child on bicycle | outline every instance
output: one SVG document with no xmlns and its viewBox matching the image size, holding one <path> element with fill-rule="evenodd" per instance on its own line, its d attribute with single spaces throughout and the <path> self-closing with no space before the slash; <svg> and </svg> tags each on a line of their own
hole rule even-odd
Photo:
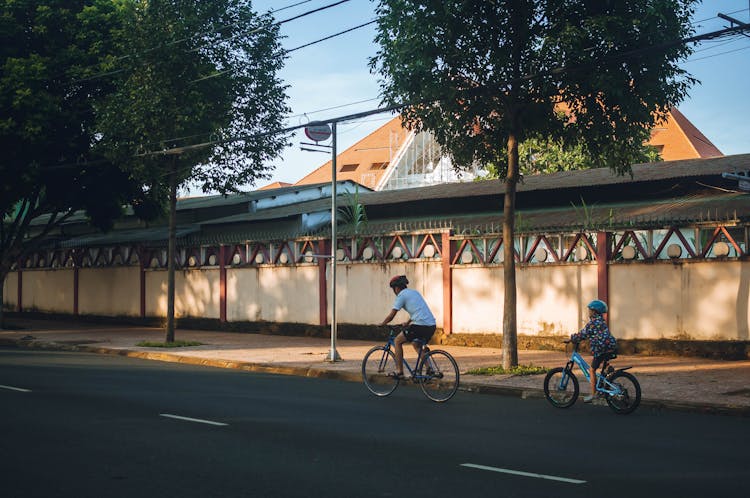
<svg viewBox="0 0 750 498">
<path fill-rule="evenodd" d="M 384 326 L 393 320 L 399 310 L 403 309 L 409 314 L 410 319 L 402 325 L 407 329 L 394 338 L 394 352 L 396 360 L 396 371 L 388 374 L 399 379 L 404 378 L 403 369 L 403 343 L 410 341 L 419 355 L 420 347 L 412 342 L 418 338 L 426 343 L 430 340 L 436 329 L 436 321 L 425 300 L 418 291 L 407 288 L 408 280 L 405 275 L 394 276 L 388 284 L 397 296 L 389 314 L 379 325 Z M 425 351 L 429 350 L 425 345 Z"/>
<path fill-rule="evenodd" d="M 596 398 L 596 370 L 603 362 L 611 357 L 615 353 L 617 344 L 615 339 L 611 334 L 607 324 L 603 316 L 608 310 L 607 304 L 600 300 L 593 300 L 588 304 L 589 314 L 589 321 L 581 331 L 571 335 L 571 342 L 579 342 L 585 339 L 589 339 L 590 347 L 593 357 L 590 369 L 591 395 L 583 397 L 584 403 L 590 403 Z"/>
</svg>

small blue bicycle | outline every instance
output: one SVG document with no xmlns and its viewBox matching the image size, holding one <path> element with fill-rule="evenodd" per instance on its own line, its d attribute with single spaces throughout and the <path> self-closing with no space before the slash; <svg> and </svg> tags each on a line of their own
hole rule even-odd
<svg viewBox="0 0 750 498">
<path fill-rule="evenodd" d="M 630 414 L 639 406 L 641 398 L 641 388 L 635 376 L 625 371 L 632 367 L 628 367 L 616 369 L 609 364 L 609 360 L 616 358 L 615 353 L 602 363 L 601 373 L 596 373 L 597 377 L 596 389 L 599 394 L 603 395 L 607 403 L 616 414 Z M 579 394 L 579 385 L 578 380 L 572 371 L 575 365 L 579 367 L 587 381 L 590 382 L 590 367 L 578 352 L 578 342 L 564 341 L 573 344 L 573 350 L 570 361 L 563 367 L 558 367 L 549 371 L 544 380 L 544 391 L 546 399 L 554 406 L 558 408 L 568 408 L 576 402 Z"/>
<path fill-rule="evenodd" d="M 458 390 L 459 382 L 459 372 L 456 361 L 448 352 L 440 350 L 430 350 L 425 352 L 426 343 L 416 338 L 414 342 L 421 346 L 413 369 L 404 358 L 403 363 L 409 373 L 411 380 L 419 385 L 425 395 L 431 400 L 437 402 L 444 402 L 450 399 Z M 401 380 L 388 374 L 396 369 L 396 359 L 392 349 L 395 337 L 404 329 L 399 326 L 389 326 L 389 338 L 385 345 L 373 347 L 364 357 L 362 364 L 362 373 L 364 384 L 373 394 L 383 397 L 393 393 Z"/>
</svg>

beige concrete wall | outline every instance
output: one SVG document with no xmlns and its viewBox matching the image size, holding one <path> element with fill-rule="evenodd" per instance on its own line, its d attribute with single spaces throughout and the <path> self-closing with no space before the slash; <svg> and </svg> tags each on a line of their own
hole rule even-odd
<svg viewBox="0 0 750 498">
<path fill-rule="evenodd" d="M 727 262 L 704 262 L 658 263 L 645 265 L 631 264 L 610 265 L 610 322 L 616 337 L 631 338 L 679 338 L 701 340 L 719 339 L 746 340 L 750 338 L 748 327 L 750 320 L 750 262 L 731 261 Z"/>
<path fill-rule="evenodd" d="M 22 279 L 22 305 L 24 310 L 34 310 L 61 313 L 73 313 L 74 280 L 73 276 L 74 271 L 70 269 L 55 269 L 53 270 L 28 270 L 23 272 Z"/>
<path fill-rule="evenodd" d="M 597 277 L 596 266 L 591 264 L 576 265 L 541 265 L 518 267 L 516 272 L 517 294 L 517 330 L 519 334 L 534 335 L 566 335 L 579 330 L 586 316 L 585 305 L 597 296 Z M 504 309 L 503 267 L 458 266 L 453 268 L 453 330 L 458 333 L 501 333 Z"/>
<path fill-rule="evenodd" d="M 407 275 L 410 287 L 420 292 L 435 316 L 438 327 L 442 327 L 443 310 L 442 267 L 439 261 L 431 262 L 405 262 L 380 264 L 358 263 L 339 264 L 337 268 L 337 318 L 339 323 L 372 324 L 380 323 L 392 309 L 395 297 L 388 284 L 392 276 L 403 274 Z M 408 315 L 402 309 L 394 319 L 395 324 L 408 320 Z M 331 319 L 331 288 L 330 283 L 328 287 L 329 301 L 329 322 Z"/>
<path fill-rule="evenodd" d="M 616 263 L 609 266 L 610 325 L 617 338 L 670 338 L 750 340 L 750 262 L 730 261 L 678 262 Z M 596 264 L 533 265 L 517 268 L 518 333 L 523 334 L 568 334 L 580 328 L 586 316 L 585 305 L 598 294 Z M 319 324 L 318 268 L 315 264 L 294 266 L 227 269 L 227 317 L 228 321 L 257 320 Z M 422 292 L 442 328 L 443 310 L 442 267 L 440 261 L 428 262 L 349 263 L 338 265 L 337 316 L 340 323 L 377 324 L 390 310 L 394 297 L 387 284 L 392 275 L 407 274 L 413 288 Z M 453 331 L 460 333 L 501 333 L 503 308 L 502 267 L 462 266 L 453 267 Z M 81 269 L 79 275 L 79 313 L 88 314 L 139 316 L 140 311 L 139 271 L 136 267 Z M 51 269 L 23 271 L 23 309 L 65 313 L 73 313 L 73 269 Z M 176 316 L 219 318 L 219 270 L 214 269 L 178 271 L 176 275 Z M 166 316 L 166 270 L 148 270 L 146 274 L 146 315 Z M 5 279 L 3 300 L 7 308 L 14 308 L 17 300 L 17 275 L 14 271 Z M 331 296 L 328 284 L 329 321 Z M 395 320 L 406 320 L 403 312 Z"/>
<path fill-rule="evenodd" d="M 140 287 L 139 268 L 135 266 L 125 266 L 123 267 L 101 268 L 83 268 L 79 270 L 79 296 L 78 305 L 80 314 L 88 314 L 110 316 L 140 316 Z"/>
<path fill-rule="evenodd" d="M 207 269 L 205 270 L 179 270 L 175 272 L 175 317 L 185 317 L 219 318 L 219 269 Z M 167 270 L 148 270 L 146 274 L 146 316 L 166 316 L 167 304 Z"/>
<path fill-rule="evenodd" d="M 269 267 L 227 269 L 227 320 L 232 321 L 266 321 L 319 324 L 318 265 L 300 265 L 298 266 Z"/>
<path fill-rule="evenodd" d="M 18 276 L 17 272 L 12 272 L 7 275 L 5 280 L 3 283 L 3 302 L 2 304 L 5 308 L 16 309 L 18 292 L 17 293 Z"/>
</svg>

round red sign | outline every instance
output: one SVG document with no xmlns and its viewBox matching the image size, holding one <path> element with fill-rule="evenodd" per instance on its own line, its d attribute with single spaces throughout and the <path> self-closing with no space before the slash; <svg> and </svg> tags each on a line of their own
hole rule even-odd
<svg viewBox="0 0 750 498">
<path fill-rule="evenodd" d="M 316 142 L 324 141 L 328 139 L 331 135 L 331 127 L 327 124 L 320 125 L 309 126 L 305 128 L 305 133 L 308 138 Z"/>
</svg>

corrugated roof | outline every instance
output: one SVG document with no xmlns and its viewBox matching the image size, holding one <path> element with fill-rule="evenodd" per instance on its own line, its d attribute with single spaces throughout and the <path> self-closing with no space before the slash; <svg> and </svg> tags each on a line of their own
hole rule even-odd
<svg viewBox="0 0 750 498">
<path fill-rule="evenodd" d="M 63 248 L 71 248 L 91 246 L 105 246 L 125 244 L 141 243 L 146 245 L 157 242 L 160 243 L 167 240 L 168 236 L 168 226 L 159 226 L 157 227 L 152 227 L 109 232 L 73 237 L 60 242 L 59 246 Z M 200 227 L 196 225 L 177 226 L 177 238 L 179 239 L 199 231 Z"/>
<path fill-rule="evenodd" d="M 743 171 L 750 170 L 750 154 L 744 154 L 706 159 L 697 159 L 632 165 L 632 175 L 618 176 L 608 168 L 559 172 L 550 174 L 525 177 L 517 186 L 517 192 L 527 192 L 612 185 L 635 185 L 645 182 L 695 177 L 720 177 L 722 172 Z M 365 192 L 360 194 L 361 202 L 366 205 L 389 204 L 419 200 L 461 198 L 494 195 L 502 195 L 505 190 L 504 180 L 487 180 L 471 182 L 444 184 L 417 188 L 374 192 Z"/>
<path fill-rule="evenodd" d="M 200 209 L 246 203 L 256 200 L 276 197 L 287 194 L 306 191 L 329 186 L 330 182 L 326 183 L 318 183 L 302 185 L 293 185 L 265 190 L 261 189 L 256 191 L 223 195 L 217 195 L 194 197 L 190 197 L 178 199 L 177 210 Z M 338 183 L 345 183 L 343 179 Z"/>
<path fill-rule="evenodd" d="M 689 225 L 750 221 L 750 194 L 726 193 L 712 196 L 700 195 L 667 199 L 658 202 L 644 201 L 610 204 L 597 204 L 590 206 L 567 206 L 539 209 L 516 209 L 516 233 L 571 231 L 605 229 L 644 229 L 670 226 L 677 222 Z M 495 212 L 457 214 L 448 214 L 425 217 L 404 217 L 373 220 L 365 228 L 366 233 L 373 234 L 403 231 L 450 229 L 459 234 L 498 234 L 502 232 L 503 214 L 501 207 Z M 340 235 L 352 235 L 353 228 L 341 227 Z M 327 228 L 325 234 L 331 233 Z"/>
</svg>

